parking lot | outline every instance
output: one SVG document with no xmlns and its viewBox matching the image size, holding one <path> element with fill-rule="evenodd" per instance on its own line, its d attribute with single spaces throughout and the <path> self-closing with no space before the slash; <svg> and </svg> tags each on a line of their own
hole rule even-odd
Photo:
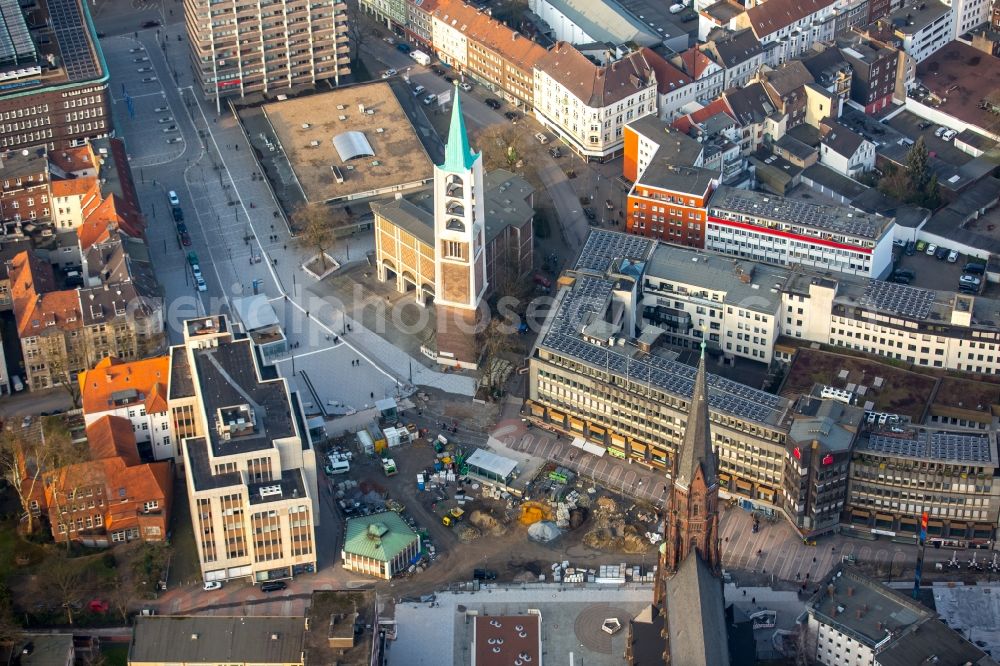
<svg viewBox="0 0 1000 666">
<path fill-rule="evenodd" d="M 954 146 L 953 141 L 945 141 L 935 135 L 935 131 L 941 126 L 930 122 L 908 111 L 903 111 L 889 120 L 887 124 L 893 129 L 915 141 L 918 137 L 922 136 L 929 152 L 936 154 L 937 158 L 956 166 L 960 166 L 971 160 L 972 156 Z"/>
<path fill-rule="evenodd" d="M 909 286 L 936 290 L 955 291 L 959 283 L 959 279 L 963 272 L 963 267 L 970 262 L 982 263 L 980 260 L 961 254 L 955 263 L 951 263 L 944 259 L 940 260 L 923 252 L 915 252 L 911 257 L 898 250 L 900 257 L 896 264 L 896 270 L 911 270 L 915 276 Z"/>
</svg>

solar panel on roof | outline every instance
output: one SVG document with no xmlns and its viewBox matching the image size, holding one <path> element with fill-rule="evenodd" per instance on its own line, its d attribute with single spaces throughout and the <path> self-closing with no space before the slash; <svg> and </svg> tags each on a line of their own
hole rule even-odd
<svg viewBox="0 0 1000 666">
<path fill-rule="evenodd" d="M 60 51 L 63 66 L 70 81 L 80 81 L 96 77 L 99 73 L 89 39 L 85 22 L 80 6 L 76 0 L 50 0 L 48 4 L 50 19 Z"/>
<path fill-rule="evenodd" d="M 0 0 L 0 54 L 0 62 L 12 62 L 16 63 L 36 60 L 36 48 L 30 36 L 23 13 L 17 0 Z"/>
<path fill-rule="evenodd" d="M 903 316 L 922 319 L 926 318 L 929 314 L 935 298 L 933 291 L 887 282 L 872 280 L 868 284 L 860 301 L 861 306 L 895 313 Z"/>
</svg>

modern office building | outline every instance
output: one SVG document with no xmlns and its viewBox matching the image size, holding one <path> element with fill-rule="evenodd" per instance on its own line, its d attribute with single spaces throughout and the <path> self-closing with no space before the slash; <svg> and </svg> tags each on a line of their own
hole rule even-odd
<svg viewBox="0 0 1000 666">
<path fill-rule="evenodd" d="M 112 130 L 108 84 L 109 74 L 85 0 L 51 0 L 39 3 L 20 3 L 16 0 L 3 0 L 0 4 L 0 143 L 0 150 L 19 150 L 39 146 L 54 150 L 80 145 L 89 140 L 108 136 Z"/>
<path fill-rule="evenodd" d="M 953 8 L 937 0 L 920 1 L 922 2 L 910 2 L 904 5 L 893 4 L 894 11 L 879 21 L 880 26 L 901 43 L 902 50 L 915 60 L 918 64 L 939 50 L 954 39 L 955 29 L 955 12 Z"/>
<path fill-rule="evenodd" d="M 347 4 L 342 0 L 280 0 L 276 3 L 253 0 L 243 3 L 236 0 L 186 0 L 184 4 L 185 18 L 191 51 L 192 64 L 205 98 L 213 99 L 231 95 L 244 96 L 251 93 L 272 93 L 295 87 L 314 87 L 323 82 L 331 86 L 337 86 L 350 70 Z"/>
<path fill-rule="evenodd" d="M 650 325 L 640 331 L 642 271 L 652 258 L 656 243 L 633 235 L 593 230 L 574 269 L 563 274 L 551 313 L 529 358 L 527 416 L 542 427 L 553 429 L 598 445 L 612 455 L 670 473 L 683 435 L 696 369 L 653 349 L 662 331 Z M 723 494 L 737 494 L 771 512 L 778 507 L 791 405 L 788 400 L 711 374 L 708 378 L 712 441 L 719 459 L 719 484 Z"/>
<path fill-rule="evenodd" d="M 207 582 L 249 577 L 253 583 L 285 578 L 315 571 L 317 556 L 314 526 L 319 523 L 316 458 L 297 393 L 290 392 L 284 379 L 263 372 L 251 339 L 234 335 L 227 318 L 222 315 L 186 320 L 184 344 L 171 347 L 169 404 L 177 436 L 181 443 L 189 503 L 202 575 Z"/>
<path fill-rule="evenodd" d="M 890 269 L 892 262 L 892 239 L 893 220 L 836 206 L 808 203 L 773 195 L 721 186 L 714 193 L 709 204 L 705 248 L 746 259 L 788 266 L 794 265 L 869 277 L 881 277 Z"/>
<path fill-rule="evenodd" d="M 928 514 L 928 536 L 931 544 L 990 546 L 994 538 L 1000 509 L 1000 484 L 994 482 L 998 467 L 996 432 L 958 432 L 896 426 L 892 428 L 876 429 L 860 437 L 852 455 L 847 503 L 844 519 L 855 529 L 876 534 L 916 534 L 922 513 Z"/>
</svg>

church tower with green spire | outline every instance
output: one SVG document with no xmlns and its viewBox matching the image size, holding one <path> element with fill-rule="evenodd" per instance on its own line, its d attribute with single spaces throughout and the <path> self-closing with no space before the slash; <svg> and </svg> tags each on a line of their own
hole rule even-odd
<svg viewBox="0 0 1000 666">
<path fill-rule="evenodd" d="M 435 305 L 440 311 L 442 307 L 468 311 L 476 311 L 487 289 L 485 254 L 485 218 L 482 155 L 471 149 L 462 111 L 460 96 L 456 87 L 443 163 L 434 168 L 434 235 L 436 247 L 435 272 Z"/>
</svg>

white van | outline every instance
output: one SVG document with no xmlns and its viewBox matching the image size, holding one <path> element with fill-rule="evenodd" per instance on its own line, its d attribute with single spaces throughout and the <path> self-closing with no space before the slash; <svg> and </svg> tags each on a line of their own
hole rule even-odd
<svg viewBox="0 0 1000 666">
<path fill-rule="evenodd" d="M 336 460 L 332 459 L 329 459 L 324 471 L 328 475 L 333 475 L 347 473 L 350 471 L 350 462 L 343 459 Z"/>
</svg>

